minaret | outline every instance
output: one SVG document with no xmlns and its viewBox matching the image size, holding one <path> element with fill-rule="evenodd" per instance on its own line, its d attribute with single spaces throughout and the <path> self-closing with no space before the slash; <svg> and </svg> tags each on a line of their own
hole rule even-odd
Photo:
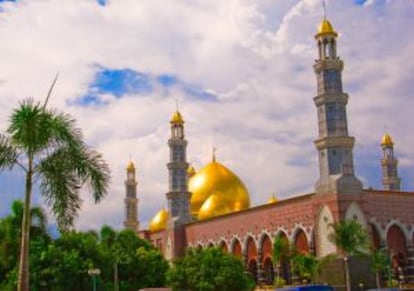
<svg viewBox="0 0 414 291">
<path fill-rule="evenodd" d="M 124 199 L 125 205 L 125 216 L 124 227 L 130 229 L 134 231 L 138 231 L 139 230 L 138 211 L 137 187 L 137 183 L 135 175 L 136 175 L 136 170 L 133 162 L 130 161 L 126 169 L 127 175 L 127 179 L 125 180 L 126 194 L 126 198 Z"/>
<path fill-rule="evenodd" d="M 383 154 L 381 161 L 383 176 L 382 180 L 383 186 L 385 190 L 400 191 L 400 186 L 401 180 L 398 176 L 397 166 L 398 162 L 394 155 L 394 145 L 393 141 L 391 137 L 388 133 L 385 133 L 382 139 L 381 146 L 382 146 Z"/>
<path fill-rule="evenodd" d="M 355 176 L 353 162 L 353 149 L 355 138 L 348 135 L 346 107 L 348 100 L 348 94 L 343 93 L 341 75 L 344 66 L 343 62 L 337 55 L 337 46 L 336 42 L 337 34 L 328 20 L 324 18 L 315 37 L 318 48 L 318 58 L 313 66 L 317 79 L 317 96 L 313 98 L 317 108 L 319 133 L 318 140 L 315 140 L 315 145 L 319 153 L 320 178 L 316 185 L 316 192 L 319 194 L 325 194 L 338 193 L 343 194 L 360 193 L 362 189 L 362 184 Z"/>
<path fill-rule="evenodd" d="M 167 165 L 169 172 L 169 191 L 166 195 L 168 200 L 168 210 L 170 214 L 170 218 L 176 222 L 174 223 L 182 224 L 191 221 L 190 208 L 190 204 L 191 194 L 188 190 L 188 179 L 187 170 L 189 165 L 186 160 L 186 152 L 187 142 L 184 137 L 184 121 L 178 109 L 173 115 L 170 122 L 171 128 L 171 135 L 168 143 L 170 151 L 170 161 Z"/>
</svg>

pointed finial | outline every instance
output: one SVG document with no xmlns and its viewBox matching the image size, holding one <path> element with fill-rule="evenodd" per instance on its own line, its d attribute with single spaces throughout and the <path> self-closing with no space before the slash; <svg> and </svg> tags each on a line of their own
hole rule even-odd
<svg viewBox="0 0 414 291">
<path fill-rule="evenodd" d="M 217 151 L 216 147 L 213 147 L 212 150 L 212 161 L 215 162 L 216 160 L 216 149 Z"/>
<path fill-rule="evenodd" d="M 326 4 L 325 0 L 322 0 L 323 12 L 323 19 L 326 20 Z"/>
<path fill-rule="evenodd" d="M 179 109 L 179 101 L 177 97 L 176 102 L 176 110 L 178 113 Z"/>
</svg>

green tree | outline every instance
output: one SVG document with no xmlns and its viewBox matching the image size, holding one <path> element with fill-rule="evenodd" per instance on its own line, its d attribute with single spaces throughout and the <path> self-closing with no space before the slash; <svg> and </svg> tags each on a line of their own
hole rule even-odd
<svg viewBox="0 0 414 291">
<path fill-rule="evenodd" d="M 162 287 L 165 283 L 165 276 L 169 267 L 168 263 L 163 257 L 160 252 L 153 247 L 149 242 L 138 237 L 134 231 L 128 230 L 121 230 L 119 233 L 108 226 L 102 226 L 100 233 L 100 251 L 103 263 L 101 264 L 102 278 L 106 287 L 111 290 L 136 290 L 147 287 Z"/>
<path fill-rule="evenodd" d="M 18 261 L 19 249 L 19 238 L 21 234 L 21 227 L 22 223 L 24 206 L 22 201 L 17 200 L 12 203 L 10 215 L 0 219 L 0 289 L 3 290 L 7 289 L 14 290 L 16 289 L 16 282 L 17 269 L 16 262 Z M 46 215 L 41 207 L 33 207 L 30 209 L 31 225 L 30 230 L 32 234 L 31 248 L 33 244 L 43 244 L 48 243 L 52 240 L 46 230 L 47 220 Z"/>
<path fill-rule="evenodd" d="M 376 276 L 376 280 L 377 288 L 379 289 L 381 288 L 381 284 L 380 275 L 385 272 L 390 272 L 390 262 L 388 254 L 383 250 L 381 250 L 383 249 L 373 250 L 372 254 L 371 269 L 375 272 Z"/>
<path fill-rule="evenodd" d="M 79 191 L 85 183 L 92 189 L 95 202 L 99 202 L 107 191 L 110 176 L 109 169 L 100 154 L 90 150 L 83 140 L 80 129 L 76 128 L 74 119 L 69 115 L 46 108 L 47 99 L 43 105 L 35 102 L 31 99 L 26 99 L 13 112 L 10 119 L 10 123 L 5 134 L 0 134 L 0 170 L 11 169 L 16 166 L 21 168 L 25 174 L 25 196 L 21 236 L 18 287 L 18 291 L 29 291 L 29 253 L 30 231 L 30 207 L 34 177 L 40 181 L 40 191 L 56 217 L 59 229 L 66 232 L 73 224 L 81 205 L 81 200 L 79 196 Z"/>
<path fill-rule="evenodd" d="M 284 236 L 279 235 L 274 238 L 272 252 L 272 258 L 275 265 L 276 273 L 276 285 L 279 285 L 282 261 L 288 258 L 290 254 L 290 248 L 289 243 L 286 237 Z"/>
<path fill-rule="evenodd" d="M 357 221 L 353 220 L 343 220 L 338 222 L 331 225 L 334 231 L 329 235 L 328 239 L 336 245 L 340 252 L 345 264 L 345 268 L 346 284 L 347 291 L 351 291 L 351 281 L 349 267 L 348 256 L 353 255 L 362 254 L 368 247 L 368 237 L 366 231 Z"/>
<path fill-rule="evenodd" d="M 317 274 L 319 265 L 319 261 L 313 256 L 314 255 L 297 253 L 291 258 L 292 268 L 296 271 L 299 276 L 301 280 L 305 280 L 314 282 Z"/>
<path fill-rule="evenodd" d="M 208 248 L 203 250 L 193 249 L 189 250 L 185 257 L 175 260 L 173 266 L 167 274 L 167 283 L 175 290 L 219 291 L 222 290 L 251 290 L 254 286 L 254 282 L 245 271 L 242 261 L 238 258 L 222 251 L 220 248 Z"/>
</svg>

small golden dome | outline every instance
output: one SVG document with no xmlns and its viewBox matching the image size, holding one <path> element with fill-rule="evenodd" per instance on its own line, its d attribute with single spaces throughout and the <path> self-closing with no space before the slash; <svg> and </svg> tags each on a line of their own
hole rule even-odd
<svg viewBox="0 0 414 291">
<path fill-rule="evenodd" d="M 170 121 L 171 124 L 183 124 L 184 122 L 184 121 L 180 112 L 178 111 L 179 110 L 175 111 Z"/>
<path fill-rule="evenodd" d="M 250 200 L 248 192 L 245 186 L 239 178 L 234 173 L 224 166 L 216 161 L 213 161 L 198 171 L 189 181 L 189 190 L 192 194 L 191 203 L 191 212 L 193 216 L 197 216 L 201 208 L 209 197 L 214 194 L 220 199 L 222 204 L 228 206 L 231 211 L 237 211 L 248 208 L 250 205 Z"/>
<path fill-rule="evenodd" d="M 270 204 L 278 202 L 278 200 L 273 193 L 272 196 L 268 199 L 267 203 Z"/>
<path fill-rule="evenodd" d="M 191 165 L 190 164 L 187 170 L 187 174 L 188 178 L 190 178 L 196 174 L 195 168 Z"/>
<path fill-rule="evenodd" d="M 330 22 L 326 19 L 322 19 L 324 20 L 320 23 L 317 34 L 314 36 L 317 37 L 324 35 L 328 35 L 330 34 L 335 36 L 336 38 L 337 36 L 337 34 L 333 28 L 333 27 Z"/>
<path fill-rule="evenodd" d="M 391 137 L 388 133 L 385 133 L 383 137 L 382 136 L 382 140 L 381 145 L 385 147 L 392 147 L 394 143 L 393 142 L 392 138 Z"/>
<path fill-rule="evenodd" d="M 227 204 L 220 196 L 221 196 L 218 192 L 217 194 L 213 194 L 209 196 L 209 197 L 203 204 L 200 209 L 198 213 L 198 218 L 201 220 L 221 215 L 232 212 L 231 208 Z"/>
<path fill-rule="evenodd" d="M 149 226 L 149 230 L 152 232 L 154 232 L 166 229 L 167 224 L 169 216 L 169 214 L 167 210 L 163 207 L 153 218 L 150 222 Z"/>
<path fill-rule="evenodd" d="M 128 164 L 126 169 L 128 170 L 126 171 L 135 171 L 135 166 L 133 162 L 132 161 L 131 159 Z"/>
</svg>

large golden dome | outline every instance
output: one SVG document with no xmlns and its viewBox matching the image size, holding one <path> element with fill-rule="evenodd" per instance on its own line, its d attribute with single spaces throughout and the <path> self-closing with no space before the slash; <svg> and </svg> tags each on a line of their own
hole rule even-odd
<svg viewBox="0 0 414 291">
<path fill-rule="evenodd" d="M 163 230 L 166 228 L 169 216 L 169 214 L 167 210 L 163 207 L 154 217 L 150 222 L 149 226 L 149 230 L 152 232 Z"/>
<path fill-rule="evenodd" d="M 224 166 L 214 160 L 200 170 L 193 176 L 189 180 L 189 191 L 192 192 L 191 205 L 191 211 L 192 215 L 201 219 L 244 209 L 248 208 L 250 205 L 250 201 L 248 191 L 243 183 L 234 173 Z"/>
</svg>

